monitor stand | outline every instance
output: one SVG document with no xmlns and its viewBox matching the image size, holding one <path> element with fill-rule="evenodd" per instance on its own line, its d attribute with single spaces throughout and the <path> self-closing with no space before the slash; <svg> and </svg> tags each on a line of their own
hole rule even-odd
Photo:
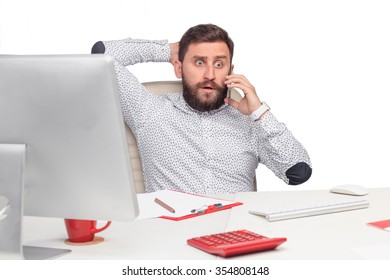
<svg viewBox="0 0 390 280">
<path fill-rule="evenodd" d="M 64 254 L 70 253 L 72 250 L 25 246 L 22 245 L 22 236 L 24 189 L 24 173 L 26 149 L 26 145 L 20 144 L 0 144 L 0 259 L 12 260 L 13 259 L 52 259 Z"/>
</svg>

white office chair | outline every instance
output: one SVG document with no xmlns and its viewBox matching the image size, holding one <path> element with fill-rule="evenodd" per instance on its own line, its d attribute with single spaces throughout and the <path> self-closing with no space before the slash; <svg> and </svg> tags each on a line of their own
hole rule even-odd
<svg viewBox="0 0 390 280">
<path fill-rule="evenodd" d="M 134 176 L 135 184 L 136 189 L 137 193 L 143 193 L 145 189 L 144 186 L 144 181 L 142 167 L 137 145 L 135 138 L 133 134 L 127 125 L 125 125 L 128 145 L 129 153 L 130 158 Z M 151 82 L 143 83 L 146 89 L 156 95 L 160 95 L 168 93 L 178 92 L 182 92 L 182 85 L 181 81 L 162 81 L 160 82 Z M 238 101 L 242 98 L 240 94 L 237 90 L 233 89 L 231 92 L 231 99 Z M 255 185 L 256 187 L 256 180 Z"/>
</svg>

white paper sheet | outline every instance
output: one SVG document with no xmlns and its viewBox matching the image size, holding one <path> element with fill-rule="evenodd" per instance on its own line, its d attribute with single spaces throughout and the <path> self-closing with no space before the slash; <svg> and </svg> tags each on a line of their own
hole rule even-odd
<svg viewBox="0 0 390 280">
<path fill-rule="evenodd" d="M 176 218 L 192 214 L 194 212 L 201 211 L 212 205 L 217 205 L 221 207 L 235 203 L 236 202 L 220 199 L 207 197 L 198 195 L 194 195 L 176 191 L 167 190 L 157 191 L 158 192 L 137 194 L 139 209 L 139 215 L 137 220 L 167 216 Z M 156 197 L 174 209 L 176 213 L 172 213 L 155 202 Z"/>
</svg>

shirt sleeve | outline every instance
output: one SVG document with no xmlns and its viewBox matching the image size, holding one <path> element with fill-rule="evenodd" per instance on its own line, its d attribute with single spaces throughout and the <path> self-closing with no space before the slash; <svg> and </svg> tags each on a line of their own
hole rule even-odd
<svg viewBox="0 0 390 280">
<path fill-rule="evenodd" d="M 303 146 L 292 134 L 283 123 L 279 122 L 271 112 L 267 112 L 260 120 L 255 123 L 257 129 L 259 162 L 263 164 L 273 171 L 275 175 L 282 179 L 286 184 L 295 185 L 305 182 L 310 178 L 312 170 L 311 161 L 307 152 Z"/>
<path fill-rule="evenodd" d="M 169 62 L 170 56 L 170 46 L 167 40 L 148 40 L 136 39 L 126 38 L 128 39 L 109 41 L 103 41 L 105 48 L 105 53 L 111 56 L 120 64 L 124 66 L 135 65 L 133 64 L 148 62 Z"/>
<path fill-rule="evenodd" d="M 138 128 L 144 124 L 144 120 L 148 118 L 156 101 L 156 97 L 151 93 L 147 91 L 139 81 L 126 67 L 132 65 L 139 63 L 150 62 L 168 62 L 170 58 L 170 46 L 167 40 L 144 40 L 127 38 L 123 40 L 105 41 L 101 41 L 104 45 L 104 53 L 110 56 L 114 59 L 114 63 L 118 84 L 120 101 L 125 121 L 132 130 L 136 132 Z"/>
</svg>

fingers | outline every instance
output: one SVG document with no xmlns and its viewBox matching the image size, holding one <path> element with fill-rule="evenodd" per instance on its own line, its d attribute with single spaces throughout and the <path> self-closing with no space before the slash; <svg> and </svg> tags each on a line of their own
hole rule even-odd
<svg viewBox="0 0 390 280">
<path fill-rule="evenodd" d="M 229 88 L 236 88 L 242 90 L 244 96 L 240 103 L 230 100 L 230 104 L 237 109 L 243 114 L 248 115 L 261 105 L 261 101 L 257 95 L 254 86 L 248 81 L 246 77 L 242 75 L 233 74 L 226 76 L 225 84 Z"/>
<path fill-rule="evenodd" d="M 255 94 L 255 90 L 251 83 L 248 81 L 246 77 L 242 75 L 233 74 L 231 75 L 226 76 L 225 84 L 226 84 L 228 88 L 238 88 L 242 90 L 245 95 L 250 94 Z"/>
<path fill-rule="evenodd" d="M 225 103 L 230 104 L 230 106 L 231 106 L 237 109 L 239 105 L 239 102 L 236 101 L 232 99 L 228 100 L 230 99 L 226 98 L 224 99 Z"/>
<path fill-rule="evenodd" d="M 178 42 L 174 43 L 170 43 L 170 63 L 173 64 L 174 64 L 175 61 L 178 60 L 179 44 Z"/>
</svg>

